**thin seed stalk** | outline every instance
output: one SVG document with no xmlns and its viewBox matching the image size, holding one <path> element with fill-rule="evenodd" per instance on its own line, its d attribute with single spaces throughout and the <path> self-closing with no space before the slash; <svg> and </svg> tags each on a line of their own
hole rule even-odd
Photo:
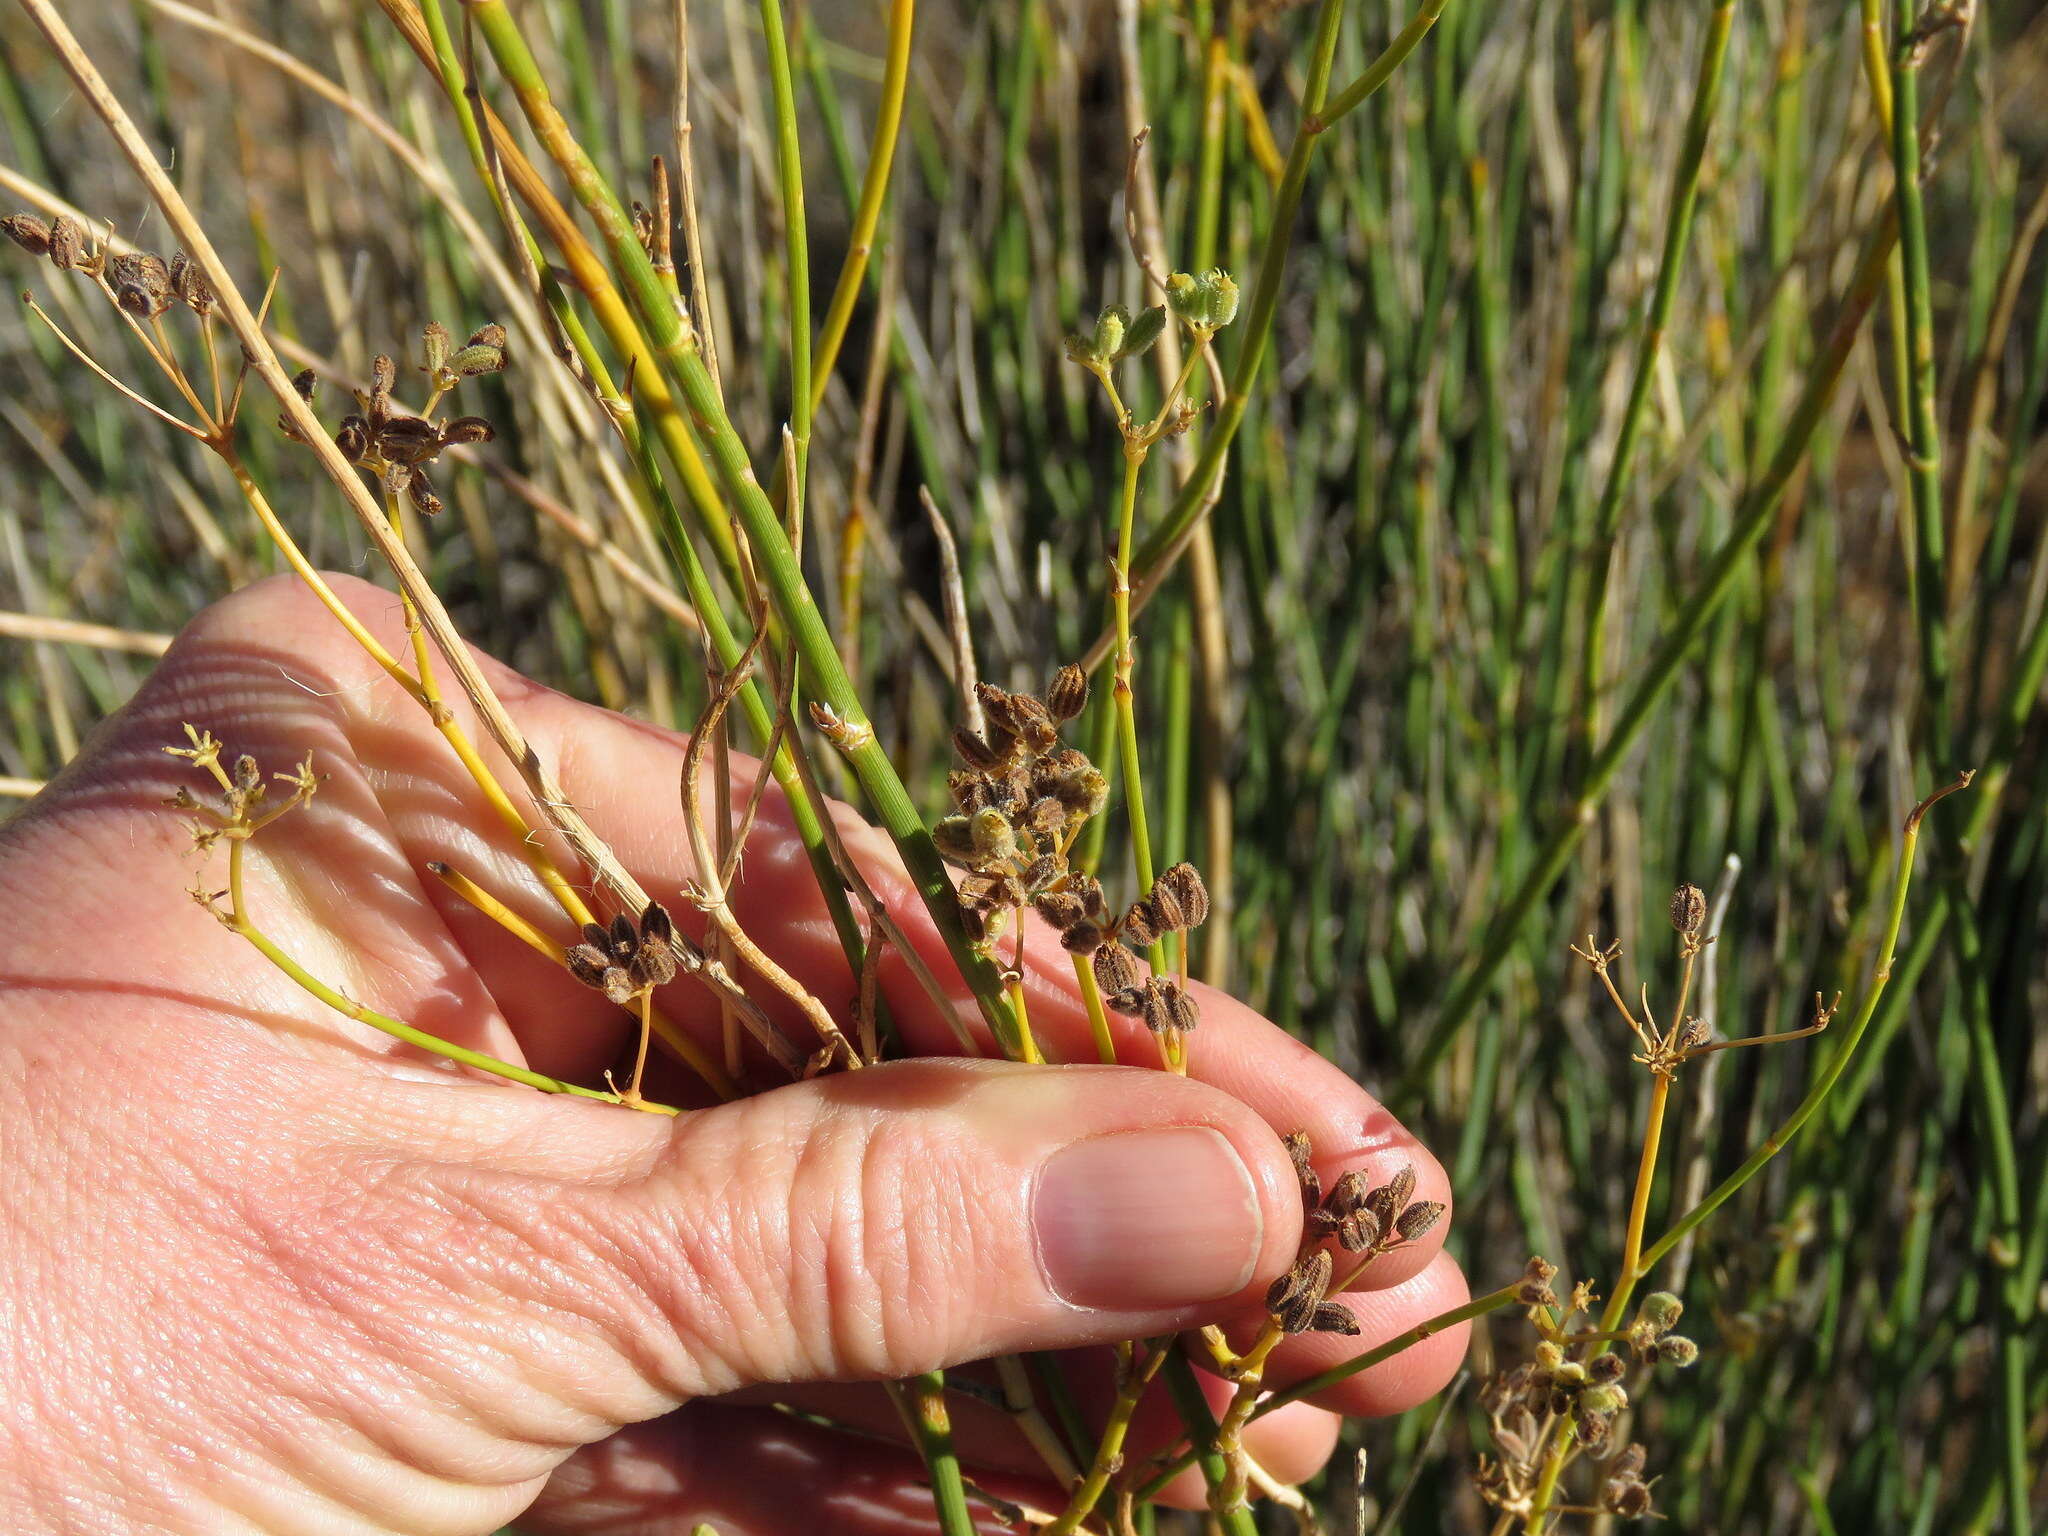
<svg viewBox="0 0 2048 1536">
<path fill-rule="evenodd" d="M 1798 1106 L 1726 1179 L 1682 1216 L 1632 1264 L 1625 1263 L 1602 1314 L 1599 1332 L 1609 1335 L 1618 1329 L 1637 1284 L 1655 1265 L 1754 1177 L 1772 1157 L 1785 1148 L 1824 1103 L 1844 1073 L 1872 1019 L 1890 977 L 1916 858 L 1920 825 L 1933 804 L 1967 786 L 1973 776 L 1967 772 L 1915 805 L 1904 823 L 1886 926 L 1869 984 L 1846 1035 Z M 1570 1418 L 1561 1420 L 1545 1461 L 1526 1526 L 1530 1536 L 1540 1533 L 1563 1466 L 1569 1459 L 1575 1434 Z M 1647 1138 L 1645 1166 L 1651 1162 Z M 1644 1193 L 1639 1179 L 1638 1198 Z"/>
<path fill-rule="evenodd" d="M 945 1405 L 943 1373 L 934 1371 L 911 1378 L 901 1388 L 908 1400 L 904 1416 L 925 1463 L 930 1481 L 936 1515 L 943 1536 L 976 1536 L 975 1523 L 967 1503 L 965 1480 L 953 1445 L 949 1411 Z"/>
<path fill-rule="evenodd" d="M 1437 22 L 1447 0 L 1428 0 L 1381 54 L 1333 98 L 1327 92 L 1345 0 L 1324 0 L 1312 46 L 1301 117 L 1275 192 L 1272 220 L 1246 310 L 1244 339 L 1209 436 L 1167 516 L 1138 553 L 1133 569 L 1139 607 L 1147 600 L 1211 506 L 1231 443 L 1240 427 L 1267 350 L 1309 168 L 1324 129 L 1380 90 Z M 1084 661 L 1092 670 L 1105 657 L 1107 645 L 1099 640 Z"/>
<path fill-rule="evenodd" d="M 1146 1341 L 1138 1347 L 1146 1351 L 1142 1360 L 1132 1360 L 1126 1367 L 1087 1474 L 1075 1488 L 1063 1512 L 1039 1532 L 1039 1536 L 1072 1536 L 1095 1508 L 1122 1462 L 1122 1449 L 1139 1403 L 1174 1345 L 1171 1337 Z"/>
<path fill-rule="evenodd" d="M 370 1026 L 429 1053 L 485 1073 L 546 1092 L 608 1103 L 620 1103 L 616 1095 L 606 1091 L 594 1090 L 494 1058 L 433 1035 L 354 1001 L 314 976 L 264 933 L 249 917 L 244 888 L 244 854 L 248 840 L 239 837 L 230 839 L 228 927 L 299 987 L 344 1017 Z M 673 1107 L 641 1100 L 628 1107 L 672 1117 L 680 1112 Z"/>
</svg>

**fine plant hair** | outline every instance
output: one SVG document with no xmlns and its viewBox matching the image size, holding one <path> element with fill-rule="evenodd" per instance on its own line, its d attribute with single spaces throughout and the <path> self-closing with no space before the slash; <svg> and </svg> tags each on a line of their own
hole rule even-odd
<svg viewBox="0 0 2048 1536">
<path fill-rule="evenodd" d="M 1660 1517 L 1702 1531 L 2031 1530 L 2042 1498 L 2048 1373 L 2035 1370 L 2048 1225 L 2040 932 L 2048 904 L 2040 803 L 2048 573 L 2044 556 L 2048 23 L 2017 5 L 1348 0 L 1016 4 L 378 0 L 374 6 L 91 8 L 18 0 L 0 24 L 1 251 L 23 302 L 0 327 L 0 539 L 11 584 L 0 789 L 33 793 L 204 602 L 268 570 L 293 570 L 433 725 L 553 918 L 445 863 L 428 873 L 623 1012 L 631 1046 L 599 1081 L 568 1082 L 491 1059 L 354 1001 L 275 942 L 246 846 L 319 793 L 321 763 L 256 763 L 195 719 L 167 749 L 191 770 L 172 803 L 202 861 L 194 898 L 313 997 L 460 1069 L 661 1116 L 648 1068 L 725 1098 L 902 1054 L 877 977 L 893 951 L 972 1054 L 1045 1060 L 1029 1009 L 1027 930 L 1056 933 L 1098 1060 L 1184 1073 L 1204 1050 L 1200 981 L 1233 991 L 1356 1074 L 1445 1157 L 1472 1301 L 1280 1391 L 1263 1367 L 1287 1337 L 1360 1328 L 1332 1296 L 1446 1218 L 1407 1172 L 1325 1179 L 1295 1134 L 1306 1235 L 1257 1332 L 1126 1340 L 1103 1423 L 1081 1423 L 1055 1364 L 1027 1357 L 891 1384 L 948 1536 L 990 1519 L 1053 1536 L 1199 1528 L 1150 1502 L 1179 1471 L 1200 1469 L 1213 1529 L 1549 1532 Z M 529 749 L 463 641 L 580 694 L 691 732 L 681 785 L 648 786 L 699 872 L 670 906 L 642 890 Z M 1246 1425 L 1471 1320 L 1469 1369 L 1440 1403 L 1346 1431 L 1349 1449 L 1310 1487 L 1282 1488 L 1245 1452 Z M 751 938 L 731 898 L 770 787 L 783 796 L 855 981 L 851 999 L 817 997 Z M 826 799 L 851 798 L 891 839 L 973 1002 L 962 1010 L 841 845 Z M 1064 1502 L 1021 1510 L 979 1489 L 953 1448 L 949 1403 L 1004 1410 Z M 385 571 L 404 599 L 405 644 L 388 649 L 318 572 Z M 1180 1415 L 1166 1452 L 1128 1456 L 1126 1433 L 1152 1398 Z M 687 1005 L 721 1020 L 709 1045 L 668 1017 Z M 1230 1389 L 1212 1415 L 1195 1371 Z"/>
</svg>

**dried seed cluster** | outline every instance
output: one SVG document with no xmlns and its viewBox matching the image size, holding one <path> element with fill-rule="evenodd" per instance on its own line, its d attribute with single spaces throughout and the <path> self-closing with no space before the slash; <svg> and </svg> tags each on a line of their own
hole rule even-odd
<svg viewBox="0 0 2048 1536">
<path fill-rule="evenodd" d="M 1479 1492 L 1492 1506 L 1518 1515 L 1529 1512 L 1557 1424 L 1570 1420 L 1575 1444 L 1602 1464 L 1596 1506 L 1574 1508 L 1580 1513 L 1642 1518 L 1653 1511 L 1650 1484 L 1644 1477 L 1645 1456 L 1641 1445 L 1615 1446 L 1615 1424 L 1631 1400 L 1624 1384 L 1629 1359 L 1619 1351 L 1574 1355 L 1582 1346 L 1602 1347 L 1611 1335 L 1563 1331 L 1592 1299 L 1586 1286 L 1577 1287 L 1557 1322 L 1551 1319 L 1558 1300 L 1550 1285 L 1556 1268 L 1540 1258 L 1531 1258 L 1518 1297 L 1547 1336 L 1536 1345 L 1529 1362 L 1494 1376 L 1480 1393 L 1500 1459 L 1480 1458 L 1476 1476 Z M 1646 1296 L 1625 1335 L 1637 1362 L 1689 1365 L 1698 1357 L 1697 1345 L 1671 1333 L 1683 1312 L 1682 1302 L 1668 1292 Z"/>
<path fill-rule="evenodd" d="M 22 212 L 0 218 L 0 229 L 17 245 L 62 270 L 79 270 L 102 282 L 120 309 L 138 319 L 154 319 L 179 303 L 204 319 L 212 314 L 218 300 L 196 265 L 181 251 L 168 258 L 145 250 L 112 255 L 76 221 L 62 215 L 49 222 L 32 213 Z"/>
<path fill-rule="evenodd" d="M 1307 1230 L 1313 1242 L 1333 1236 L 1344 1251 L 1372 1258 L 1424 1236 L 1440 1222 L 1447 1208 L 1444 1202 L 1412 1199 L 1416 1185 L 1415 1168 L 1407 1164 L 1378 1187 L 1369 1187 L 1363 1170 L 1352 1169 L 1339 1177 L 1326 1194 L 1312 1164 L 1310 1142 L 1306 1133 L 1297 1131 L 1284 1138 L 1302 1195 Z"/>
<path fill-rule="evenodd" d="M 1087 679 L 1079 667 L 1063 667 L 1041 698 L 980 683 L 975 691 L 986 721 L 984 731 L 956 730 L 953 743 L 963 766 L 950 774 L 947 782 L 956 813 L 938 821 L 932 834 L 943 857 L 968 871 L 959 888 L 960 905 L 972 939 L 986 947 L 1026 905 L 1035 907 L 1061 932 L 1070 949 L 1085 953 L 1099 946 L 1110 921 L 1099 882 L 1068 867 L 1067 854 L 1084 823 L 1107 804 L 1108 782 L 1083 753 L 1060 744 L 1059 726 L 1078 715 L 1087 700 Z"/>
<path fill-rule="evenodd" d="M 469 415 L 438 422 L 397 409 L 393 397 L 397 368 L 392 358 L 381 354 L 373 360 L 371 388 L 367 395 L 356 391 L 357 411 L 342 418 L 333 442 L 349 462 L 378 475 L 386 495 L 405 494 L 418 512 L 431 516 L 444 508 L 426 468 L 450 446 L 491 441 L 496 431 L 484 417 Z M 500 370 L 505 366 L 505 332 L 493 323 L 477 329 L 462 347 L 451 351 L 449 332 L 437 321 L 423 328 L 424 365 L 437 397 L 464 379 Z M 312 370 L 297 374 L 293 382 L 302 398 L 311 403 L 317 383 Z M 297 435 L 282 416 L 278 425 L 289 437 Z"/>
<path fill-rule="evenodd" d="M 673 980 L 679 969 L 673 946 L 674 932 L 671 917 L 658 902 L 649 902 L 637 921 L 622 912 L 608 926 L 591 922 L 583 927 L 584 942 L 568 950 L 564 959 L 572 976 L 582 984 L 605 993 L 612 1002 L 623 1005 L 642 992 Z"/>
<path fill-rule="evenodd" d="M 1308 1332 L 1325 1332 L 1356 1336 L 1362 1329 L 1348 1309 L 1325 1299 L 1332 1281 L 1334 1264 L 1328 1249 L 1318 1249 L 1272 1283 L 1265 1298 L 1266 1310 L 1281 1331 L 1290 1335 Z"/>
</svg>

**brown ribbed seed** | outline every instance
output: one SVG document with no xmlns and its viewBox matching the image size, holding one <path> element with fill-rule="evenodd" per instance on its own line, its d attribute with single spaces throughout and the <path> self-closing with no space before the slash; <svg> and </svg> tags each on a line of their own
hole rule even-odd
<svg viewBox="0 0 2048 1536">
<path fill-rule="evenodd" d="M 962 728 L 954 730 L 953 746 L 960 759 L 972 769 L 982 772 L 998 767 L 1004 759 L 983 735 Z"/>
<path fill-rule="evenodd" d="M 1376 1215 L 1370 1209 L 1359 1209 L 1343 1219 L 1336 1229 L 1336 1235 L 1340 1245 L 1348 1252 L 1363 1252 L 1378 1246 L 1384 1230 Z"/>
<path fill-rule="evenodd" d="M 444 510 L 445 504 L 435 490 L 425 469 L 417 466 L 410 466 L 405 488 L 408 498 L 416 511 L 425 516 L 433 516 Z"/>
<path fill-rule="evenodd" d="M 1085 909 L 1081 899 L 1068 891 L 1043 891 L 1034 898 L 1033 905 L 1039 916 L 1055 929 L 1063 932 L 1084 921 Z"/>
<path fill-rule="evenodd" d="M 1368 1191 L 1366 1177 L 1363 1170 L 1353 1169 L 1342 1175 L 1334 1184 L 1324 1203 L 1324 1209 L 1340 1221 L 1354 1214 L 1362 1207 Z"/>
<path fill-rule="evenodd" d="M 1048 712 L 1056 721 L 1065 722 L 1078 717 L 1086 705 L 1089 689 L 1087 675 L 1078 665 L 1068 664 L 1056 673 L 1046 691 L 1044 702 Z"/>
<path fill-rule="evenodd" d="M 1177 897 L 1170 889 L 1156 881 L 1147 899 L 1147 904 L 1157 927 L 1163 932 L 1180 932 L 1187 926 L 1185 917 Z"/>
<path fill-rule="evenodd" d="M 402 416 L 386 421 L 376 434 L 376 450 L 388 462 L 409 465 L 424 464 L 437 456 L 442 446 L 440 431 L 430 423 L 417 417 Z"/>
<path fill-rule="evenodd" d="M 1266 1296 L 1266 1309 L 1285 1334 L 1297 1334 L 1309 1331 L 1314 1325 L 1317 1311 L 1327 1291 L 1333 1268 L 1333 1261 L 1327 1250 L 1318 1250 L 1272 1284 Z"/>
<path fill-rule="evenodd" d="M 1297 1130 L 1286 1135 L 1282 1140 L 1293 1164 L 1304 1202 L 1304 1213 L 1315 1213 L 1321 1202 L 1321 1183 L 1311 1163 L 1311 1142 L 1306 1132 Z"/>
<path fill-rule="evenodd" d="M 151 252 L 135 251 L 113 257 L 107 262 L 104 275 L 122 309 L 139 318 L 153 318 L 168 309 L 173 299 L 168 266 L 161 257 Z"/>
<path fill-rule="evenodd" d="M 1443 1202 L 1431 1201 L 1418 1201 L 1408 1206 L 1401 1214 L 1396 1223 L 1396 1230 L 1401 1240 L 1409 1242 L 1416 1241 L 1433 1229 L 1442 1218 L 1447 1208 Z"/>
<path fill-rule="evenodd" d="M 641 916 L 637 964 L 642 979 L 648 984 L 658 986 L 667 984 L 675 978 L 679 967 L 673 948 L 674 932 L 672 920 L 667 910 L 657 902 L 649 901 Z"/>
<path fill-rule="evenodd" d="M 481 417 L 472 415 L 454 418 L 441 428 L 441 439 L 443 446 L 489 442 L 495 438 L 495 429 L 489 421 Z"/>
<path fill-rule="evenodd" d="M 181 251 L 171 258 L 169 272 L 173 291 L 180 302 L 196 315 L 204 317 L 210 314 L 218 303 L 217 295 L 197 265 Z"/>
<path fill-rule="evenodd" d="M 1704 922 L 1706 914 L 1706 897 L 1699 887 L 1686 882 L 1677 887 L 1671 899 L 1669 914 L 1672 925 L 1678 933 L 1689 936 L 1697 934 Z"/>
<path fill-rule="evenodd" d="M 60 269 L 68 270 L 82 265 L 91 249 L 83 228 L 73 220 L 60 216 L 52 222 L 48 255 L 53 264 Z"/>
<path fill-rule="evenodd" d="M 1142 1017 L 1145 1013 L 1149 992 L 1141 987 L 1129 987 L 1105 994 L 1104 1002 L 1110 1010 L 1126 1016 Z"/>
<path fill-rule="evenodd" d="M 1211 910 L 1210 898 L 1204 881 L 1193 865 L 1182 860 L 1163 872 L 1155 883 L 1155 893 L 1162 888 L 1171 890 L 1184 916 L 1185 927 L 1199 927 L 1206 921 Z"/>
<path fill-rule="evenodd" d="M 50 250 L 52 233 L 49 225 L 35 215 L 24 212 L 0 218 L 0 233 L 4 233 L 17 245 L 38 257 L 47 256 Z"/>
<path fill-rule="evenodd" d="M 1061 935 L 1062 946 L 1072 954 L 1087 955 L 1097 952 L 1107 939 L 1107 935 L 1101 927 L 1091 921 L 1083 919 L 1066 928 Z"/>
<path fill-rule="evenodd" d="M 350 463 L 361 463 L 369 451 L 370 441 L 368 423 L 361 415 L 351 414 L 343 418 L 334 436 L 335 446 Z"/>
<path fill-rule="evenodd" d="M 1346 1308 L 1334 1302 L 1325 1302 L 1316 1306 L 1313 1313 L 1309 1331 L 1351 1336 L 1358 1336 L 1361 1332 L 1361 1326 L 1356 1317 Z"/>
<path fill-rule="evenodd" d="M 1120 926 L 1120 934 L 1129 943 L 1136 947 L 1145 948 L 1156 942 L 1159 936 L 1159 928 L 1149 904 L 1141 900 L 1133 903 L 1126 913 Z"/>
<path fill-rule="evenodd" d="M 1191 994 L 1175 980 L 1163 979 L 1155 981 L 1155 989 L 1160 997 L 1166 1020 L 1165 1027 L 1184 1033 L 1194 1030 L 1200 1023 L 1199 1008 Z"/>
</svg>

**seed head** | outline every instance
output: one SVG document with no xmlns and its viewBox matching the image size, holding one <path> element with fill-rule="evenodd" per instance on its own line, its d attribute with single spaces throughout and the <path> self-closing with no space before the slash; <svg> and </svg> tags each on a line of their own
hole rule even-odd
<svg viewBox="0 0 2048 1536">
<path fill-rule="evenodd" d="M 1364 1170 L 1352 1169 L 1338 1178 L 1323 1203 L 1323 1209 L 1335 1220 L 1341 1221 L 1359 1211 L 1363 1207 L 1367 1191 Z"/>
<path fill-rule="evenodd" d="M 1160 889 L 1170 891 L 1179 905 L 1187 928 L 1199 927 L 1206 921 L 1211 909 L 1209 894 L 1201 875 L 1192 864 L 1182 861 L 1170 867 L 1159 876 L 1154 888 L 1155 899 Z"/>
<path fill-rule="evenodd" d="M 1014 858 L 1018 850 L 1015 830 L 1008 818 L 999 810 L 991 807 L 975 812 L 969 821 L 974 853 L 978 861 L 1000 863 Z"/>
<path fill-rule="evenodd" d="M 1309 1331 L 1336 1334 L 1346 1336 L 1358 1336 L 1362 1331 L 1360 1323 L 1348 1309 L 1336 1302 L 1323 1302 L 1314 1309 Z"/>
<path fill-rule="evenodd" d="M 1675 1327 L 1684 1312 L 1683 1302 L 1675 1294 L 1659 1291 L 1645 1297 L 1638 1310 L 1638 1320 L 1660 1335 Z"/>
<path fill-rule="evenodd" d="M 408 466 L 404 487 L 407 497 L 416 510 L 423 516 L 433 516 L 444 510 L 445 504 L 441 497 L 436 493 L 426 470 L 418 466 Z"/>
<path fill-rule="evenodd" d="M 1350 1252 L 1364 1252 L 1378 1247 L 1384 1234 L 1378 1218 L 1372 1210 L 1361 1207 L 1343 1218 L 1336 1227 L 1336 1237 L 1341 1247 Z"/>
<path fill-rule="evenodd" d="M 1098 986 L 1104 992 L 1117 992 L 1142 985 L 1144 971 L 1136 956 L 1122 942 L 1110 941 L 1094 951 L 1091 960 L 1091 967 Z"/>
<path fill-rule="evenodd" d="M 1402 1240 L 1408 1242 L 1418 1241 L 1440 1222 L 1447 1207 L 1442 1201 L 1418 1201 L 1408 1206 L 1401 1214 L 1396 1223 L 1396 1231 Z"/>
<path fill-rule="evenodd" d="M 150 252 L 135 251 L 113 257 L 106 263 L 105 276 L 120 308 L 137 318 L 151 319 L 167 310 L 172 303 L 172 289 L 169 270 L 162 257 Z"/>
<path fill-rule="evenodd" d="M 1641 1481 L 1614 1477 L 1604 1481 L 1601 1494 L 1602 1509 L 1624 1519 L 1638 1519 L 1649 1515 L 1652 1505 L 1652 1495 L 1647 1485 Z"/>
<path fill-rule="evenodd" d="M 1149 902 L 1141 900 L 1133 903 L 1126 913 L 1119 927 L 1120 935 L 1129 943 L 1140 948 L 1149 947 L 1157 941 L 1160 931 L 1158 917 Z"/>
<path fill-rule="evenodd" d="M 173 255 L 168 266 L 173 293 L 193 313 L 203 318 L 211 314 L 218 302 L 217 296 L 198 265 L 181 251 Z"/>
<path fill-rule="evenodd" d="M 1071 953 L 1086 955 L 1097 952 L 1107 939 L 1107 934 L 1098 924 L 1084 918 L 1061 932 L 1061 945 Z"/>
<path fill-rule="evenodd" d="M 439 454 L 441 447 L 441 432 L 432 424 L 418 417 L 398 416 L 384 422 L 375 435 L 377 453 L 389 463 L 409 465 L 428 463 Z"/>
<path fill-rule="evenodd" d="M 1186 927 L 1185 915 L 1181 909 L 1178 899 L 1171 890 L 1156 880 L 1147 898 L 1150 914 L 1159 929 L 1163 932 L 1180 932 Z"/>
<path fill-rule="evenodd" d="M 1069 891 L 1043 891 L 1033 899 L 1034 910 L 1051 926 L 1062 933 L 1085 920 L 1084 906 L 1080 898 Z"/>
<path fill-rule="evenodd" d="M 1077 665 L 1069 664 L 1062 667 L 1055 675 L 1047 689 L 1044 700 L 1046 709 L 1055 721 L 1066 722 L 1078 717 L 1086 705 L 1089 689 L 1087 674 Z"/>
<path fill-rule="evenodd" d="M 1316 1311 L 1322 1303 L 1332 1276 L 1333 1261 L 1328 1251 L 1319 1249 L 1272 1283 L 1265 1298 L 1266 1309 L 1284 1333 L 1297 1334 L 1309 1331 L 1314 1326 Z"/>
<path fill-rule="evenodd" d="M 443 446 L 489 442 L 495 438 L 495 429 L 489 421 L 482 417 L 471 415 L 453 418 L 441 428 L 441 441 Z"/>
<path fill-rule="evenodd" d="M 360 415 L 353 413 L 343 418 L 335 434 L 334 440 L 337 448 L 350 463 L 360 464 L 368 454 L 371 439 L 368 422 Z"/>
<path fill-rule="evenodd" d="M 1126 1016 L 1141 1017 L 1145 1014 L 1150 996 L 1149 990 L 1141 985 L 1117 990 L 1105 995 L 1104 1002 L 1110 1010 Z"/>
<path fill-rule="evenodd" d="M 55 267 L 64 270 L 74 269 L 84 263 L 92 248 L 82 227 L 71 218 L 60 216 L 53 221 L 50 231 L 49 258 Z"/>
<path fill-rule="evenodd" d="M 1699 1352 L 1697 1344 L 1689 1338 L 1672 1334 L 1659 1340 L 1656 1347 L 1658 1361 L 1683 1369 L 1696 1363 Z"/>
<path fill-rule="evenodd" d="M 0 230 L 23 249 L 38 257 L 48 256 L 51 248 L 51 229 L 47 223 L 31 213 L 22 212 L 0 218 Z"/>
<path fill-rule="evenodd" d="M 1672 926 L 1678 933 L 1690 937 L 1698 933 L 1706 918 L 1706 897 L 1699 887 L 1686 882 L 1677 887 L 1671 899 L 1669 913 Z"/>
<path fill-rule="evenodd" d="M 999 767 L 1004 759 L 982 734 L 961 728 L 953 732 L 953 746 L 961 760 L 978 773 Z"/>
<path fill-rule="evenodd" d="M 446 326 L 437 320 L 429 322 L 422 328 L 423 370 L 431 375 L 439 375 L 444 369 L 452 349 L 452 338 Z"/>
<path fill-rule="evenodd" d="M 1321 1183 L 1311 1163 L 1311 1142 L 1306 1132 L 1298 1130 L 1288 1133 L 1282 1140 L 1291 1159 L 1303 1197 L 1305 1215 L 1314 1215 L 1321 1202 Z"/>
</svg>

